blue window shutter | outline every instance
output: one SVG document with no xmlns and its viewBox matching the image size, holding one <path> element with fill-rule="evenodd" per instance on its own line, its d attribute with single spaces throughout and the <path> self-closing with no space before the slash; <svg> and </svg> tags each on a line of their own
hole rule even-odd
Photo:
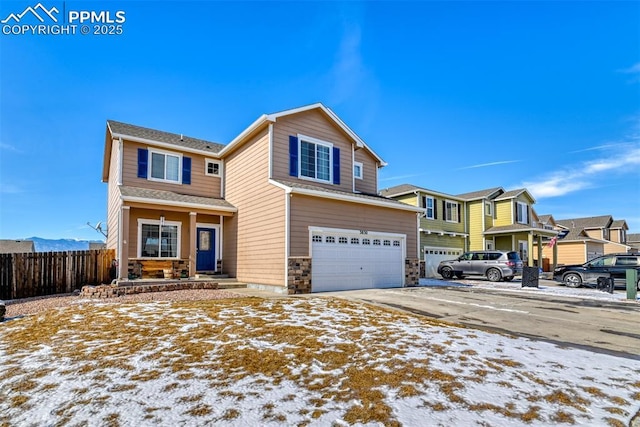
<svg viewBox="0 0 640 427">
<path fill-rule="evenodd" d="M 182 176 L 182 183 L 188 185 L 192 184 L 191 183 L 191 158 L 189 157 L 183 156 L 183 162 L 182 160 L 183 165 Z"/>
<path fill-rule="evenodd" d="M 138 148 L 138 168 L 137 177 L 147 179 L 148 163 L 148 150 L 146 149 Z"/>
<path fill-rule="evenodd" d="M 340 184 L 340 151 L 337 147 L 333 147 L 333 182 L 336 186 Z"/>
<path fill-rule="evenodd" d="M 298 177 L 298 138 L 295 136 L 289 136 L 289 145 L 290 165 L 289 163 L 290 169 L 290 176 Z"/>
</svg>

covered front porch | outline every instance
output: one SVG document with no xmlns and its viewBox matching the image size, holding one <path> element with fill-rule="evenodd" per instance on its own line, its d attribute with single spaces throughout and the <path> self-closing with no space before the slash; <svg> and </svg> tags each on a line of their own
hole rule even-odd
<svg viewBox="0 0 640 427">
<path fill-rule="evenodd" d="M 120 230 L 118 238 L 117 258 L 119 263 L 118 280 L 153 279 L 176 279 L 193 278 L 198 273 L 219 274 L 223 273 L 223 231 L 225 218 L 235 215 L 237 209 L 224 200 L 178 194 L 166 191 L 140 189 L 131 187 L 121 187 L 122 203 L 119 214 Z"/>
<path fill-rule="evenodd" d="M 553 271 L 558 262 L 557 245 L 553 245 L 553 258 L 547 263 L 544 262 L 543 253 L 543 245 L 549 243 L 553 238 L 557 236 L 557 231 L 515 224 L 509 226 L 493 227 L 485 231 L 485 241 L 492 243 L 495 250 L 510 251 L 515 251 L 519 252 L 523 265 L 532 267 L 535 266 L 541 267 L 545 271 Z"/>
</svg>

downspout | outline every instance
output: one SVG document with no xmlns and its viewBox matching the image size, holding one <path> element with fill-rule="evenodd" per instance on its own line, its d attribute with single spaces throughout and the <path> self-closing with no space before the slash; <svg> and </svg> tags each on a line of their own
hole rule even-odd
<svg viewBox="0 0 640 427">
<path fill-rule="evenodd" d="M 273 126 L 273 122 L 270 122 L 269 125 L 268 132 L 269 144 L 268 171 L 268 175 L 269 179 L 273 179 Z"/>
<path fill-rule="evenodd" d="M 418 213 L 417 216 L 417 251 L 416 253 L 419 260 L 421 260 L 421 243 L 420 238 L 421 240 L 420 223 L 420 218 L 422 214 Z M 415 190 L 412 192 L 415 194 L 417 203 L 416 202 L 417 207 L 421 207 L 420 204 L 420 200 L 419 191 Z M 423 207 L 425 210 L 426 211 L 426 207 Z"/>
<path fill-rule="evenodd" d="M 117 182 L 118 186 L 124 185 L 123 184 L 123 142 L 122 137 L 119 137 L 119 146 L 118 175 Z"/>
<path fill-rule="evenodd" d="M 289 190 L 285 190 L 285 243 L 284 266 L 284 286 L 286 290 L 288 286 L 288 274 L 289 272 L 288 259 L 290 255 L 290 199 L 292 195 Z"/>
</svg>

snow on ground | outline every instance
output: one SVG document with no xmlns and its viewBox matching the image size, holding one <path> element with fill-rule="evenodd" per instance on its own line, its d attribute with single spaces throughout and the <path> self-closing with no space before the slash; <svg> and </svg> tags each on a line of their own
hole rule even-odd
<svg viewBox="0 0 640 427">
<path fill-rule="evenodd" d="M 491 282 L 485 279 L 480 278 L 476 279 L 448 280 L 442 280 L 434 278 L 420 279 L 420 286 L 431 287 L 471 287 L 490 290 L 494 290 L 542 295 L 550 295 L 589 299 L 612 301 L 627 301 L 626 296 L 626 290 L 616 289 L 613 294 L 595 289 L 586 287 L 576 288 L 570 288 L 565 286 L 551 285 L 546 285 L 544 280 L 541 280 L 538 288 L 532 287 L 522 287 L 521 281 L 517 279 L 511 282 Z M 637 300 L 640 301 L 640 291 Z"/>
<path fill-rule="evenodd" d="M 244 298 L 212 301 L 80 304 L 0 323 L 0 425 L 16 426 L 47 425 L 134 425 L 138 426 L 209 425 L 304 425 L 331 426 L 364 425 L 496 426 L 564 424 L 625 426 L 640 407 L 640 362 L 528 340 L 453 326 L 425 318 L 355 302 L 319 297 L 306 299 L 272 299 Z"/>
</svg>

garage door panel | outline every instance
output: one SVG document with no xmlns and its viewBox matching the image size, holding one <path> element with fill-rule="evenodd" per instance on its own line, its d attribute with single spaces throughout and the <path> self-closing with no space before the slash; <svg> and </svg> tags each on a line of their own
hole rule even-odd
<svg viewBox="0 0 640 427">
<path fill-rule="evenodd" d="M 463 252 L 462 248 L 433 247 L 432 247 L 424 246 L 425 272 L 425 277 L 440 277 L 437 273 L 437 268 L 440 262 L 442 261 L 454 259 L 461 255 Z"/>
<path fill-rule="evenodd" d="M 403 286 L 403 269 L 404 263 L 403 254 L 405 238 L 401 237 L 378 236 L 373 233 L 363 237 L 355 232 L 346 232 L 341 233 L 331 232 L 314 233 L 312 241 L 312 292 L 354 289 L 363 289 L 375 287 L 384 287 Z"/>
</svg>

